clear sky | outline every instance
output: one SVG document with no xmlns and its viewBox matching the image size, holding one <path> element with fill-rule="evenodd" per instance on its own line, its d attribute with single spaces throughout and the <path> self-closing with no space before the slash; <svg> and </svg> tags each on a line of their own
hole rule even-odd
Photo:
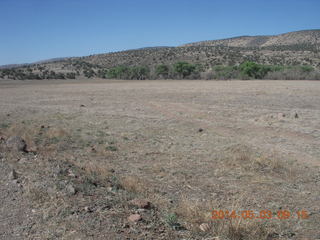
<svg viewBox="0 0 320 240">
<path fill-rule="evenodd" d="M 243 35 L 266 35 L 283 33 L 298 30 L 320 28 L 320 0 L 0 0 L 0 64 L 23 63 L 58 57 L 79 56 L 151 46 L 173 46 L 196 41 L 217 39 Z"/>
</svg>

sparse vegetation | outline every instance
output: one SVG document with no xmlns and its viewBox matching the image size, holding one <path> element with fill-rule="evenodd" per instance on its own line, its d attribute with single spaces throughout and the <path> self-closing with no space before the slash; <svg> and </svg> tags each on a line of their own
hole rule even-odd
<svg viewBox="0 0 320 240">
<path fill-rule="evenodd" d="M 279 36 L 279 42 L 265 45 L 269 38 L 265 36 L 259 37 L 247 37 L 233 38 L 228 40 L 208 41 L 189 44 L 177 47 L 168 47 L 148 48 L 88 56 L 86 57 L 61 59 L 51 62 L 38 64 L 17 66 L 6 69 L 0 69 L 0 78 L 21 80 L 28 79 L 71 79 L 84 77 L 88 78 L 135 79 L 139 80 L 150 79 L 253 79 L 288 79 L 306 80 L 311 79 L 316 80 L 320 79 L 320 59 L 319 42 L 307 41 L 319 35 L 318 30 L 288 33 L 293 42 L 286 43 L 287 40 Z M 295 44 L 294 39 L 298 39 Z"/>
<path fill-rule="evenodd" d="M 317 236 L 319 227 L 316 201 L 319 194 L 317 161 L 318 151 L 316 133 L 318 115 L 316 104 L 318 96 L 318 83 L 313 81 L 293 82 L 280 81 L 276 84 L 268 81 L 258 82 L 232 82 L 232 88 L 229 83 L 201 81 L 196 83 L 191 81 L 145 82 L 136 83 L 119 81 L 97 82 L 88 88 L 87 82 L 62 83 L 53 88 L 35 81 L 24 83 L 11 81 L 9 88 L 0 88 L 2 108 L 0 130 L 0 172 L 3 222 L 0 227 L 7 240 L 13 231 L 28 238 L 55 239 L 121 238 L 140 239 L 192 239 L 260 240 L 301 238 L 306 235 Z M 251 210 L 256 214 L 268 208 L 276 217 L 279 209 L 295 212 L 304 209 L 311 213 L 309 219 L 217 219 L 211 219 L 214 210 L 236 210 L 238 216 L 245 210 Z M 26 152 L 20 148 L 9 148 L 9 136 L 19 136 L 26 144 Z M 241 75 L 240 66 L 227 68 L 218 65 L 214 70 L 218 72 L 231 71 Z M 299 110 L 298 117 L 291 107 L 297 104 L 297 96 L 304 99 L 303 106 L 311 106 Z M 79 111 L 79 103 L 84 103 L 91 112 Z M 314 71 L 308 67 L 297 68 L 308 74 Z M 94 105 L 86 102 L 93 96 L 97 100 Z M 17 118 L 17 103 L 21 108 L 21 117 Z M 27 228 L 15 228 L 21 220 Z M 59 112 L 52 111 L 52 107 L 59 104 Z M 30 88 L 33 93 L 26 95 L 22 94 Z M 275 67 L 277 71 L 283 71 L 283 67 Z M 278 106 L 269 106 L 280 101 Z M 256 111 L 247 110 L 250 106 Z M 306 154 L 309 158 L 300 158 Z M 172 65 L 167 66 L 172 72 Z"/>
<path fill-rule="evenodd" d="M 162 78 L 166 79 L 170 77 L 169 76 L 170 70 L 168 65 L 162 64 L 161 65 L 157 65 L 156 68 L 155 73 L 158 78 Z"/>
<path fill-rule="evenodd" d="M 148 67 L 144 66 L 136 66 L 132 67 L 122 66 L 119 66 L 106 70 L 106 78 L 117 79 L 128 79 L 143 80 L 149 78 L 150 75 L 149 74 L 150 71 Z"/>
</svg>

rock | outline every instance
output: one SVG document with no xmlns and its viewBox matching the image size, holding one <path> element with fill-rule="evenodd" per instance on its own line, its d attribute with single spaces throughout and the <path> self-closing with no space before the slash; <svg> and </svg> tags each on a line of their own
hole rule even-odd
<svg viewBox="0 0 320 240">
<path fill-rule="evenodd" d="M 12 183 L 20 187 L 22 187 L 22 185 L 21 185 L 19 180 L 18 179 L 14 179 L 13 181 L 12 179 Z"/>
<path fill-rule="evenodd" d="M 137 214 L 133 214 L 128 217 L 128 221 L 133 222 L 137 222 L 141 220 L 142 220 L 142 219 L 141 215 Z"/>
<path fill-rule="evenodd" d="M 90 207 L 86 206 L 85 208 L 84 206 L 84 211 L 88 212 L 89 213 L 93 212 L 93 211 Z"/>
<path fill-rule="evenodd" d="M 10 180 L 15 180 L 19 177 L 18 176 L 17 172 L 13 169 L 10 173 L 9 176 Z"/>
<path fill-rule="evenodd" d="M 130 226 L 128 224 L 124 224 L 123 223 L 122 228 L 129 228 Z"/>
<path fill-rule="evenodd" d="M 200 128 L 199 127 L 198 132 L 203 132 L 203 130 L 204 129 Z"/>
<path fill-rule="evenodd" d="M 12 136 L 8 138 L 6 142 L 7 147 L 11 149 L 12 150 L 18 151 L 22 151 L 26 152 L 26 148 L 27 146 L 25 142 L 21 137 L 17 136 Z"/>
<path fill-rule="evenodd" d="M 33 153 L 36 154 L 38 150 L 36 146 L 31 146 L 27 145 L 25 151 L 29 153 Z"/>
<path fill-rule="evenodd" d="M 85 105 L 81 104 L 80 107 L 85 107 Z"/>
<path fill-rule="evenodd" d="M 210 225 L 207 223 L 202 223 L 202 225 L 201 223 L 199 227 L 200 229 L 200 230 L 204 232 L 208 232 L 210 229 Z"/>
<path fill-rule="evenodd" d="M 287 116 L 283 113 L 278 113 L 278 119 L 280 119 L 285 117 Z"/>
<path fill-rule="evenodd" d="M 68 194 L 73 195 L 77 194 L 76 193 L 76 189 L 70 184 L 68 185 L 67 185 L 66 189 L 68 193 Z"/>
<path fill-rule="evenodd" d="M 142 213 L 147 211 L 147 210 L 143 208 L 138 208 L 140 209 L 137 209 L 136 213 Z"/>
<path fill-rule="evenodd" d="M 144 209 L 149 209 L 151 206 L 150 202 L 144 199 L 134 199 L 130 201 L 130 204 L 134 205 L 136 207 Z"/>
</svg>

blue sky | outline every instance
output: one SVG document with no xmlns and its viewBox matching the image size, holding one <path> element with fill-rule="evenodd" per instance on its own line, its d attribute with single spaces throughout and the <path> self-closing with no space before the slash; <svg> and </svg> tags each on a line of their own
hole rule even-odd
<svg viewBox="0 0 320 240">
<path fill-rule="evenodd" d="M 276 34 L 305 29 L 320 29 L 320 0 L 165 0 L 0 0 L 0 64 L 23 63 L 58 57 L 79 56 L 151 46 L 173 46 L 196 41 L 217 39 L 243 35 L 262 35 Z"/>
</svg>

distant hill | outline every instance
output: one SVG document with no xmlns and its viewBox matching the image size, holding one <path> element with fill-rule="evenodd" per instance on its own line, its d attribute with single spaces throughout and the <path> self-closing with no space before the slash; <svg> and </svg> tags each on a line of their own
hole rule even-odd
<svg viewBox="0 0 320 240">
<path fill-rule="evenodd" d="M 305 30 L 301 31 L 291 32 L 287 33 L 278 35 L 266 36 L 243 36 L 237 37 L 218 40 L 204 41 L 181 45 L 185 47 L 190 46 L 217 46 L 240 47 L 276 47 L 280 46 L 301 45 L 320 46 L 320 30 Z"/>
<path fill-rule="evenodd" d="M 23 67 L 31 64 L 25 63 L 23 64 L 14 64 L 0 65 L 0 69 L 7 69 L 14 68 Z"/>
<path fill-rule="evenodd" d="M 300 65 L 307 65 L 311 66 L 315 69 L 320 70 L 320 29 L 316 30 L 306 30 L 293 32 L 271 36 L 266 35 L 262 36 L 243 36 L 230 38 L 226 39 L 206 41 L 191 43 L 175 47 L 148 47 L 137 49 L 115 52 L 92 55 L 83 57 L 57 58 L 38 62 L 31 64 L 6 66 L 5 69 L 10 67 L 15 69 L 12 75 L 21 74 L 18 78 L 25 77 L 24 73 L 31 73 L 30 77 L 49 78 L 53 78 L 62 77 L 67 74 L 72 77 L 84 77 L 101 76 L 105 70 L 119 66 L 146 66 L 152 71 L 160 64 L 164 64 L 171 65 L 179 61 L 184 61 L 194 64 L 202 65 L 202 71 L 207 71 L 218 65 L 236 66 L 246 61 L 251 61 L 262 64 L 273 65 L 293 66 Z M 7 70 L 4 74 L 0 74 L 0 78 L 11 77 Z"/>
<path fill-rule="evenodd" d="M 171 47 L 149 48 L 145 48 L 134 50 L 130 50 L 112 53 L 94 55 L 78 59 L 86 62 L 104 67 L 113 67 L 119 65 L 126 65 L 130 66 L 139 65 L 145 65 L 152 66 L 163 63 L 171 64 L 177 61 L 187 61 L 193 63 L 198 63 L 202 64 L 206 67 L 216 64 L 229 65 L 238 64 L 246 60 L 250 60 L 266 64 L 281 64 L 285 65 L 306 64 L 311 65 L 320 69 L 320 61 L 319 57 L 320 45 L 320 30 L 305 30 L 303 31 L 294 32 L 272 36 L 243 36 L 220 40 L 206 41 L 187 44 L 173 48 Z"/>
</svg>

